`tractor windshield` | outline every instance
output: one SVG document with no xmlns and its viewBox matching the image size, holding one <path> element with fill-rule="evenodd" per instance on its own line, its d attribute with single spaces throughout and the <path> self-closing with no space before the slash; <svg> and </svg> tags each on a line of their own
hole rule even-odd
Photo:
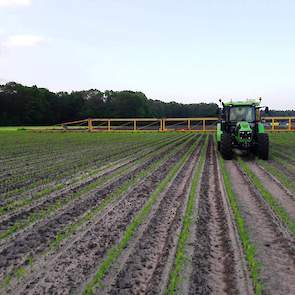
<svg viewBox="0 0 295 295">
<path fill-rule="evenodd" d="M 255 108 L 251 106 L 238 106 L 234 107 L 231 107 L 230 110 L 230 115 L 229 117 L 230 121 L 240 122 L 241 121 L 254 122 L 255 120 Z"/>
</svg>

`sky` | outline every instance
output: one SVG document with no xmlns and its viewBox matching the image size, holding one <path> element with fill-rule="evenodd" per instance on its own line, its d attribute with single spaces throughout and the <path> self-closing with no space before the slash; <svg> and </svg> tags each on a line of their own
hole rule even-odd
<svg viewBox="0 0 295 295">
<path fill-rule="evenodd" d="M 68 91 L 95 88 L 102 90 L 131 90 L 144 92 L 148 98 L 187 103 L 212 102 L 218 103 L 218 99 L 229 100 L 263 97 L 263 104 L 275 109 L 295 109 L 295 0 L 181 0 L 0 0 L 0 83 L 11 81 L 47 88 L 52 91 Z"/>
</svg>

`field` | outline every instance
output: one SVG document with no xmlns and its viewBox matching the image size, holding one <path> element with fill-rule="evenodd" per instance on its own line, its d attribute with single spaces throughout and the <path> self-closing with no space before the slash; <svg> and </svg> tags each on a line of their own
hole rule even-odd
<svg viewBox="0 0 295 295">
<path fill-rule="evenodd" d="M 236 155 L 235 160 L 225 161 L 219 157 L 213 135 L 190 133 L 62 133 L 19 131 L 0 132 L 0 294 L 7 294 L 276 294 L 294 294 L 295 284 L 295 133 L 270 134 L 271 154 L 269 161 L 261 161 L 250 156 Z"/>
</svg>

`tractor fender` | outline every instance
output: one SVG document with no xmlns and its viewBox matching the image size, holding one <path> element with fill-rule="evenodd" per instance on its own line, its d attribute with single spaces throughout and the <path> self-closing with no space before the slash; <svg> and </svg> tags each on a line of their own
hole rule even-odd
<svg viewBox="0 0 295 295">
<path fill-rule="evenodd" d="M 221 129 L 221 124 L 219 121 L 217 124 L 216 138 L 217 142 L 221 142 L 221 140 L 223 132 Z"/>
<path fill-rule="evenodd" d="M 265 133 L 265 128 L 263 124 L 262 123 L 258 123 L 258 132 L 259 134 L 264 133 Z"/>
</svg>

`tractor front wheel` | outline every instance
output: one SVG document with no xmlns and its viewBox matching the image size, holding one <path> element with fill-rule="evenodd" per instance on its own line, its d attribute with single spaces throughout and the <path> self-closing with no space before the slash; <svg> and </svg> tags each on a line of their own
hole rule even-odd
<svg viewBox="0 0 295 295">
<path fill-rule="evenodd" d="M 217 142 L 217 148 L 219 152 L 220 150 L 221 142 L 219 142 L 221 141 Z"/>
<path fill-rule="evenodd" d="M 220 150 L 222 155 L 224 159 L 228 160 L 232 159 L 233 155 L 232 140 L 232 138 L 230 134 L 224 133 L 221 140 L 220 146 Z"/>
<path fill-rule="evenodd" d="M 258 157 L 264 160 L 268 160 L 269 154 L 269 139 L 268 134 L 264 133 L 262 133 L 257 135 L 257 153 Z"/>
</svg>

